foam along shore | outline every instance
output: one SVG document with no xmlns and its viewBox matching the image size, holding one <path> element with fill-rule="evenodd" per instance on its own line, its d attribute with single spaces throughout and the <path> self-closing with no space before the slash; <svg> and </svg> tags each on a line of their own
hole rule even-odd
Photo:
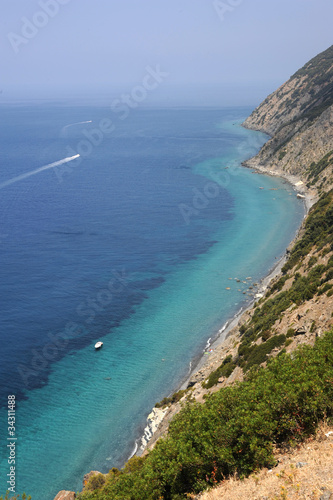
<svg viewBox="0 0 333 500">
<path fill-rule="evenodd" d="M 138 454 L 142 453 L 153 436 L 156 432 L 164 418 L 167 412 L 167 409 L 158 408 L 154 407 L 150 413 L 147 418 L 147 425 L 145 428 L 144 433 L 138 445 Z"/>
<path fill-rule="evenodd" d="M 251 300 L 246 306 L 241 308 L 237 313 L 220 328 L 216 334 L 211 336 L 209 350 L 205 349 L 201 356 L 191 362 L 192 369 L 188 377 L 179 385 L 179 390 L 183 390 L 189 387 L 196 387 L 192 395 L 198 401 L 203 401 L 203 396 L 207 391 L 202 388 L 201 384 L 220 364 L 222 359 L 231 353 L 238 335 L 238 329 L 249 317 L 249 313 L 258 299 L 264 296 L 272 280 L 279 275 L 287 259 L 288 249 L 292 247 L 298 237 L 301 227 L 296 236 L 290 243 L 284 255 L 268 273 L 261 279 Z M 164 409 L 154 407 L 147 418 L 147 425 L 144 434 L 140 440 L 136 454 L 141 455 L 154 446 L 157 440 L 167 432 L 169 423 L 173 417 L 180 410 L 180 404 L 178 403 Z M 251 167 L 244 162 L 243 166 L 253 169 L 254 173 L 276 176 L 283 178 L 292 185 L 296 195 L 301 194 L 304 201 L 305 211 L 305 219 L 313 204 L 318 200 L 315 193 L 309 191 L 301 178 L 281 171 L 268 171 L 259 165 L 254 168 L 252 159 Z M 228 379 L 228 384 L 243 379 L 242 370 L 237 366 Z"/>
<path fill-rule="evenodd" d="M 301 177 L 286 172 L 276 167 L 273 169 L 268 169 L 264 166 L 260 164 L 256 157 L 250 159 L 243 162 L 242 166 L 253 170 L 253 173 L 255 173 L 277 177 L 285 179 L 288 183 L 292 185 L 296 195 L 300 195 L 304 200 L 306 211 L 306 215 L 315 202 L 318 200 L 318 193 L 314 190 L 309 190 L 304 182 Z"/>
</svg>

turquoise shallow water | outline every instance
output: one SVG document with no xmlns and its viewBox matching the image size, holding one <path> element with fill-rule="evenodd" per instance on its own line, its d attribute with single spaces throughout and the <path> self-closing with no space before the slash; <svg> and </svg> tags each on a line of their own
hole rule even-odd
<svg viewBox="0 0 333 500">
<path fill-rule="evenodd" d="M 239 284 L 228 279 L 251 277 L 258 282 L 276 262 L 292 239 L 304 215 L 304 209 L 291 187 L 279 179 L 253 174 L 250 170 L 239 167 L 241 161 L 255 153 L 264 140 L 263 135 L 243 129 L 232 120 L 216 120 L 220 134 L 232 134 L 231 144 L 217 155 L 207 155 L 191 162 L 191 171 L 200 183 L 190 181 L 177 203 L 176 209 L 181 221 L 179 228 L 197 233 L 209 231 L 209 247 L 189 258 L 174 263 L 169 255 L 160 255 L 160 272 L 167 271 L 163 282 L 146 290 L 144 299 L 133 304 L 131 313 L 118 322 L 103 338 L 104 345 L 102 351 L 94 352 L 92 343 L 70 351 L 59 361 L 52 363 L 46 384 L 25 392 L 27 399 L 20 401 L 17 413 L 18 440 L 17 455 L 17 491 L 26 491 L 33 495 L 33 500 L 51 500 L 60 489 L 81 490 L 83 474 L 94 469 L 104 472 L 113 466 L 120 466 L 130 454 L 145 425 L 145 419 L 155 402 L 172 392 L 189 372 L 190 362 L 202 352 L 208 338 L 214 336 L 222 324 L 247 303 L 244 295 L 238 291 Z M 132 287 L 141 280 L 157 274 L 153 263 L 151 269 L 127 268 L 122 290 Z M 102 284 L 93 291 L 92 298 L 96 297 L 106 286 Z M 3 460 L 0 473 L 6 472 L 7 465 Z M 226 217 L 219 218 L 219 206 Z M 188 239 L 189 246 L 196 244 Z"/>
</svg>

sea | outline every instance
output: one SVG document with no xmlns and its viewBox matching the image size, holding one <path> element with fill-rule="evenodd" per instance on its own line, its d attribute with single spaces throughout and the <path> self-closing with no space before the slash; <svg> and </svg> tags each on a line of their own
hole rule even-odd
<svg viewBox="0 0 333 500">
<path fill-rule="evenodd" d="M 242 162 L 256 153 L 269 137 L 264 134 L 242 128 L 241 123 L 252 111 L 251 107 L 208 108 L 202 107 L 138 107 L 119 114 L 106 105 L 90 102 L 34 100 L 0 105 L 0 254 L 1 258 L 0 373 L 0 495 L 12 486 L 11 492 L 31 494 L 33 500 L 52 500 L 59 490 L 81 491 L 83 476 L 91 470 L 106 472 L 113 467 L 121 467 L 137 448 L 149 414 L 155 403 L 177 390 L 207 346 L 225 323 L 252 300 L 250 285 L 261 280 L 282 256 L 304 218 L 304 206 L 291 186 L 282 179 L 255 173 L 241 166 Z M 100 351 L 93 348 L 97 340 L 104 342 Z"/>
</svg>

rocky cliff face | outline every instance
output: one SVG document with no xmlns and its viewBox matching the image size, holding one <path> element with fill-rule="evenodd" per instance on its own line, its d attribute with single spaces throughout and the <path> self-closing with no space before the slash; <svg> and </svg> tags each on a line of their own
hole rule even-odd
<svg viewBox="0 0 333 500">
<path fill-rule="evenodd" d="M 332 327 L 333 323 L 333 254 L 333 225 L 330 218 L 330 209 L 333 214 L 333 194 L 329 193 L 313 208 L 309 223 L 301 230 L 296 245 L 307 245 L 307 252 L 295 253 L 294 241 L 287 253 L 293 255 L 285 265 L 283 275 L 279 274 L 269 283 L 267 291 L 252 309 L 243 314 L 236 326 L 229 330 L 227 339 L 210 353 L 209 360 L 190 378 L 187 392 L 180 403 L 169 404 L 165 417 L 147 447 L 153 447 L 158 438 L 167 432 L 169 422 L 179 410 L 182 402 L 189 397 L 201 403 L 206 394 L 243 379 L 243 371 L 252 363 L 251 359 L 256 357 L 259 364 L 265 365 L 267 360 L 283 350 L 290 352 L 303 343 L 313 344 L 316 338 Z M 245 166 L 272 174 L 285 176 L 294 182 L 301 180 L 304 184 L 299 189 L 307 192 L 313 202 L 333 188 L 333 46 L 311 60 L 276 91 L 266 98 L 244 123 L 244 127 L 268 133 L 271 137 L 256 157 L 245 162 Z M 217 382 L 209 388 L 205 387 L 211 373 L 223 373 L 223 362 L 228 356 L 232 357 L 234 368 L 230 376 L 216 378 Z M 263 325 L 262 330 L 257 326 L 261 315 L 266 316 L 274 310 L 274 304 L 285 298 L 288 304 L 272 315 L 271 322 Z M 327 232 L 316 241 L 313 229 L 317 225 L 325 225 Z M 274 345 L 274 336 L 279 339 L 278 345 Z M 267 348 L 270 341 L 272 348 Z"/>
<path fill-rule="evenodd" d="M 276 91 L 269 96 L 265 100 L 250 116 L 243 125 L 247 128 L 263 131 L 272 136 L 256 157 L 246 162 L 246 166 L 281 174 L 299 175 L 309 188 L 313 187 L 321 191 L 328 191 L 333 185 L 333 45 L 331 47 L 311 60 Z"/>
<path fill-rule="evenodd" d="M 143 443 L 149 449 L 154 447 L 158 438 L 167 433 L 169 422 L 180 409 L 181 403 L 188 399 L 202 402 L 208 394 L 241 380 L 249 369 L 265 364 L 283 350 L 289 352 L 303 343 L 313 344 L 315 339 L 333 326 L 333 192 L 324 194 L 333 188 L 333 46 L 310 61 L 258 107 L 244 123 L 245 127 L 268 133 L 271 137 L 256 157 L 245 162 L 246 166 L 270 173 L 300 178 L 318 201 L 311 211 L 296 241 L 288 250 L 289 259 L 284 264 L 281 274 L 265 285 L 255 306 L 229 325 L 227 339 L 208 353 L 205 363 L 191 377 L 184 388 L 184 396 L 180 402 L 167 404 L 161 409 L 155 408 L 149 416 L 147 430 Z M 103 481 L 100 474 L 95 477 L 94 487 L 102 485 Z M 59 494 L 73 494 L 73 492 L 60 492 Z"/>
</svg>

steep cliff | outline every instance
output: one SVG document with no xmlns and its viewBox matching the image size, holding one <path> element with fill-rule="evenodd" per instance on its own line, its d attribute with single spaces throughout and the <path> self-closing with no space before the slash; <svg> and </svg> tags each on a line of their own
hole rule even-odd
<svg viewBox="0 0 333 500">
<path fill-rule="evenodd" d="M 266 132 L 272 136 L 256 157 L 246 162 L 246 166 L 270 173 L 288 176 L 293 175 L 301 179 L 317 200 L 304 223 L 296 240 L 287 251 L 281 271 L 269 284 L 263 282 L 255 305 L 230 325 L 226 340 L 207 354 L 207 361 L 190 379 L 185 387 L 171 398 L 167 398 L 158 405 L 162 410 L 149 414 L 155 431 L 144 457 L 135 457 L 128 462 L 123 470 L 112 469 L 105 479 L 104 486 L 91 484 L 78 498 L 86 500 L 109 498 L 168 498 L 173 499 L 194 498 L 196 493 L 233 474 L 246 475 L 262 466 L 271 464 L 267 452 L 278 442 L 296 442 L 314 430 L 319 420 L 333 414 L 332 393 L 333 315 L 333 46 L 311 60 L 259 106 L 244 123 L 245 127 Z M 271 412 L 276 400 L 280 398 L 277 412 L 273 419 Z M 268 383 L 266 377 L 277 372 L 277 380 Z M 329 398 L 321 408 L 320 403 L 326 390 Z M 313 355 L 310 347 L 297 352 L 303 343 L 313 347 Z M 263 394 L 255 393 L 263 382 Z M 159 437 L 168 433 L 168 438 L 156 442 Z M 155 419 L 156 413 L 165 415 L 164 419 Z M 327 366 L 327 374 L 321 375 L 325 362 Z M 189 404 L 181 411 L 181 404 L 187 400 Z M 238 408 L 242 396 L 245 402 Z M 302 420 L 302 412 L 306 413 L 306 420 Z M 320 383 L 328 383 L 321 390 Z M 221 399 L 221 406 L 213 406 Z M 267 366 L 266 370 L 256 369 Z"/>
<path fill-rule="evenodd" d="M 333 45 L 331 47 L 311 60 L 276 91 L 266 98 L 244 123 L 244 127 L 265 132 L 272 136 L 256 157 L 245 162 L 245 166 L 282 174 L 299 175 L 310 188 L 314 187 L 320 191 L 332 189 L 333 181 L 332 171 L 333 167 Z"/>
<path fill-rule="evenodd" d="M 333 261 L 333 227 L 331 217 L 333 210 L 333 192 L 329 192 L 333 187 L 333 45 L 311 60 L 276 91 L 266 98 L 263 102 L 244 122 L 244 127 L 262 131 L 271 135 L 271 139 L 266 143 L 257 156 L 245 162 L 245 166 L 265 172 L 288 177 L 293 176 L 303 181 L 303 187 L 316 203 L 303 226 L 297 240 L 288 248 L 282 273 L 270 281 L 267 290 L 258 301 L 255 307 L 246 312 L 239 320 L 237 326 L 229 329 L 227 339 L 211 352 L 207 361 L 189 380 L 190 395 L 197 401 L 202 401 L 207 394 L 241 380 L 250 367 L 264 365 L 269 358 L 277 356 L 282 350 L 290 352 L 303 343 L 314 345 L 316 338 L 332 327 L 333 305 L 333 272 L 331 268 Z M 160 436 L 166 431 L 169 422 L 180 407 L 179 403 L 170 403 L 164 420 L 147 447 L 152 447 Z"/>
</svg>

